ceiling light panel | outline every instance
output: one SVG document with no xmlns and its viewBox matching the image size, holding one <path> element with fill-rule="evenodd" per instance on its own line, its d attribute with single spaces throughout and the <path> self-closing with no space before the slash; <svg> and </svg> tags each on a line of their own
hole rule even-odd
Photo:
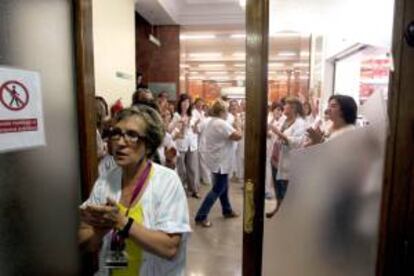
<svg viewBox="0 0 414 276">
<path fill-rule="evenodd" d="M 191 57 L 219 57 L 223 56 L 223 54 L 219 52 L 202 52 L 198 53 L 189 53 L 188 56 Z"/>
<path fill-rule="evenodd" d="M 278 55 L 278 56 L 285 57 L 290 57 L 297 56 L 297 53 L 296 52 L 286 51 L 281 51 L 283 52 L 279 52 Z"/>
<path fill-rule="evenodd" d="M 208 71 L 204 73 L 210 75 L 212 74 L 215 75 L 223 75 L 221 74 L 225 75 L 229 73 L 226 71 Z"/>
<path fill-rule="evenodd" d="M 212 80 L 230 80 L 230 77 L 228 76 L 209 76 L 209 79 Z"/>
<path fill-rule="evenodd" d="M 181 35 L 180 36 L 180 40 L 204 40 L 213 39 L 217 38 L 217 36 L 213 34 L 193 34 L 195 35 L 187 34 L 183 34 Z"/>
<path fill-rule="evenodd" d="M 207 63 L 203 64 L 199 64 L 198 67 L 201 68 L 221 68 L 225 67 L 225 64 L 219 63 Z"/>
</svg>

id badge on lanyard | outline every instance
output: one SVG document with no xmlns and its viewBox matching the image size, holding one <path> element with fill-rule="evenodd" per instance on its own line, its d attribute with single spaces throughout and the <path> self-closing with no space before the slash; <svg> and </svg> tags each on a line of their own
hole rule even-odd
<svg viewBox="0 0 414 276">
<path fill-rule="evenodd" d="M 119 231 L 112 230 L 111 239 L 109 246 L 110 247 L 105 257 L 105 262 L 104 267 L 111 269 L 124 269 L 128 267 L 128 256 L 125 250 L 125 241 L 123 237 L 119 235 Z M 138 179 L 136 184 L 131 198 L 126 212 L 127 217 L 133 203 L 141 193 L 149 176 L 151 169 L 151 162 L 148 162 L 143 172 Z"/>
</svg>

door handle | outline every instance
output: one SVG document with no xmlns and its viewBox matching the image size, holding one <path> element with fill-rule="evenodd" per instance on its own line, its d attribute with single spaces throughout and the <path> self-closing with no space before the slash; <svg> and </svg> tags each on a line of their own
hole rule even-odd
<svg viewBox="0 0 414 276">
<path fill-rule="evenodd" d="M 245 197 L 245 201 L 244 227 L 244 232 L 248 234 L 250 234 L 253 232 L 254 224 L 255 211 L 254 198 L 254 184 L 251 179 L 250 180 L 249 178 L 245 184 L 245 194 L 244 192 Z"/>
<path fill-rule="evenodd" d="M 414 47 L 414 21 L 411 21 L 407 26 L 405 31 L 404 34 L 405 39 L 407 43 L 410 47 Z"/>
</svg>

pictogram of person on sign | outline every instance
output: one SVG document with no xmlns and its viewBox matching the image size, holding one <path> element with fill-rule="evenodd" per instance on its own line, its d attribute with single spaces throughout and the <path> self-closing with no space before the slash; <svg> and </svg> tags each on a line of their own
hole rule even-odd
<svg viewBox="0 0 414 276">
<path fill-rule="evenodd" d="M 14 111 L 18 111 L 23 109 L 28 104 L 29 100 L 29 94 L 27 89 L 24 84 L 17 81 L 6 81 L 0 88 L 0 102 L 8 109 Z"/>
<path fill-rule="evenodd" d="M 13 106 L 13 104 L 15 104 L 17 108 L 18 107 L 22 106 L 24 103 L 20 98 L 20 96 L 16 90 L 16 86 L 14 85 L 13 85 L 11 90 L 7 91 L 10 93 L 12 99 L 11 100 L 9 104 L 9 106 Z"/>
</svg>

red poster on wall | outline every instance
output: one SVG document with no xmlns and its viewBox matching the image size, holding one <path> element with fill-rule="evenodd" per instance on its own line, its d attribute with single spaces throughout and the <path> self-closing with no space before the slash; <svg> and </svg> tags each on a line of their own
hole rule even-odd
<svg viewBox="0 0 414 276">
<path fill-rule="evenodd" d="M 362 102 L 369 98 L 374 92 L 379 92 L 387 94 L 390 70 L 391 62 L 389 58 L 383 58 L 379 59 L 371 58 L 372 59 L 363 60 L 361 63 L 361 70 L 360 77 L 361 75 L 360 89 L 360 99 Z"/>
</svg>

